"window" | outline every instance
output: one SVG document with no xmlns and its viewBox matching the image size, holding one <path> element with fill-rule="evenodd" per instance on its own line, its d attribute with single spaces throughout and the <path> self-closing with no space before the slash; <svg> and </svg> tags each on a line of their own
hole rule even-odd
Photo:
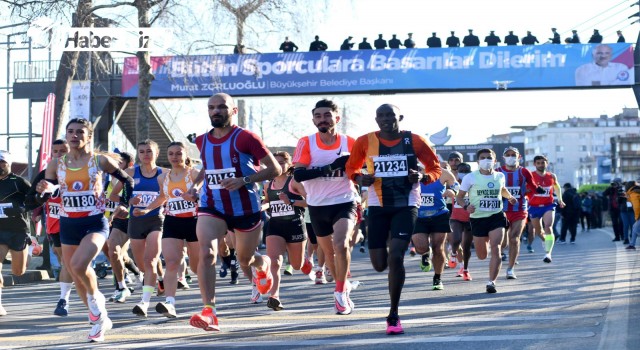
<svg viewBox="0 0 640 350">
<path fill-rule="evenodd" d="M 560 145 L 557 145 L 556 148 L 556 152 L 560 152 L 564 151 L 564 146 Z"/>
<path fill-rule="evenodd" d="M 562 164 L 564 163 L 564 159 L 562 158 L 557 158 L 557 159 L 556 163 L 558 164 Z"/>
<path fill-rule="evenodd" d="M 588 146 L 584 145 L 580 145 L 582 146 L 579 146 L 579 151 L 583 152 L 587 152 Z"/>
</svg>

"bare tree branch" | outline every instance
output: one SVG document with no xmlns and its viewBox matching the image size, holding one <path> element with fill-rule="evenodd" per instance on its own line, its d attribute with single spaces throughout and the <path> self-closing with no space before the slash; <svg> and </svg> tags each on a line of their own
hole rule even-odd
<svg viewBox="0 0 640 350">
<path fill-rule="evenodd" d="M 116 2 L 118 3 L 114 3 L 107 5 L 100 5 L 94 6 L 90 9 L 88 11 L 85 15 L 80 21 L 83 22 L 86 18 L 86 17 L 90 15 L 94 12 L 98 10 L 109 8 L 114 8 L 122 6 L 135 6 L 135 3 L 131 2 Z"/>
</svg>

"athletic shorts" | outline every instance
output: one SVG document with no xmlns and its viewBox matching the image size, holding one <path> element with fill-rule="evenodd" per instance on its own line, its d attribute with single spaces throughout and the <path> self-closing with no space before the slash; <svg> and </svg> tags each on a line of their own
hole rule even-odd
<svg viewBox="0 0 640 350">
<path fill-rule="evenodd" d="M 112 221 L 111 225 L 111 229 L 117 229 L 126 234 L 128 234 L 128 223 L 129 219 L 124 219 L 114 218 Z"/>
<path fill-rule="evenodd" d="M 313 229 L 313 227 L 311 223 L 305 223 L 307 235 L 310 243 L 313 244 L 317 244 L 317 238 Z"/>
<path fill-rule="evenodd" d="M 433 233 L 447 233 L 451 232 L 451 229 L 449 221 L 449 213 L 444 213 L 433 217 L 417 218 L 417 219 L 413 233 L 419 233 L 430 234 Z"/>
<path fill-rule="evenodd" d="M 105 241 L 108 237 L 109 230 L 108 219 L 101 214 L 77 218 L 60 217 L 60 236 L 61 244 L 68 245 L 79 245 L 82 239 L 86 236 L 92 233 L 96 233 L 104 236 Z"/>
<path fill-rule="evenodd" d="M 28 234 L 24 232 L 16 232 L 0 231 L 0 245 L 4 245 L 8 246 L 10 250 L 17 251 L 21 251 L 27 248 L 31 243 L 31 241 Z"/>
<path fill-rule="evenodd" d="M 188 242 L 196 242 L 198 241 L 196 233 L 197 217 L 188 218 L 184 218 L 167 215 L 164 220 L 163 227 L 162 235 L 162 239 L 171 238 L 181 240 L 185 240 Z"/>
<path fill-rule="evenodd" d="M 153 215 L 155 216 L 145 216 L 139 217 L 131 216 L 128 221 L 128 232 L 130 239 L 146 239 L 149 234 L 156 231 L 162 232 L 163 226 L 163 216 Z"/>
<path fill-rule="evenodd" d="M 547 205 L 543 206 L 530 206 L 528 210 L 528 211 L 530 218 L 534 219 L 538 218 L 542 218 L 545 213 L 549 211 L 554 211 L 556 205 L 552 203 L 552 204 Z"/>
<path fill-rule="evenodd" d="M 262 222 L 262 212 L 258 212 L 247 215 L 239 216 L 232 216 L 224 214 L 220 212 L 213 208 L 207 207 L 199 207 L 198 210 L 198 216 L 208 216 L 217 218 L 224 221 L 227 225 L 228 230 L 235 230 L 239 231 L 246 232 L 252 231 L 259 227 Z"/>
<path fill-rule="evenodd" d="M 54 234 L 47 234 L 47 236 L 49 243 L 55 247 L 61 247 L 60 233 L 56 233 Z"/>
<path fill-rule="evenodd" d="M 508 223 L 511 224 L 517 221 L 524 220 L 525 220 L 525 224 L 528 216 L 528 212 L 526 211 L 507 211 L 505 213 Z"/>
<path fill-rule="evenodd" d="M 471 227 L 470 222 L 466 221 L 462 221 L 454 219 L 450 219 L 449 222 L 451 229 L 454 234 L 467 232 L 471 232 Z"/>
<path fill-rule="evenodd" d="M 308 209 L 314 231 L 317 237 L 327 237 L 333 233 L 333 225 L 339 220 L 345 218 L 355 222 L 356 218 L 357 204 L 354 202 L 347 202 L 338 204 L 322 206 L 309 206 Z"/>
<path fill-rule="evenodd" d="M 299 218 L 292 220 L 280 220 L 271 218 L 266 236 L 277 236 L 281 237 L 288 243 L 295 243 L 304 242 L 306 239 L 306 226 L 303 219 Z"/>
<path fill-rule="evenodd" d="M 417 218 L 418 207 L 388 207 L 370 206 L 368 214 L 368 245 L 369 249 L 375 249 L 386 248 L 389 237 L 404 240 L 409 242 L 414 231 Z"/>
<path fill-rule="evenodd" d="M 508 223 L 504 214 L 504 212 L 499 212 L 488 217 L 482 218 L 470 218 L 471 230 L 474 237 L 488 237 L 490 231 L 500 228 L 504 228 L 508 227 Z"/>
</svg>

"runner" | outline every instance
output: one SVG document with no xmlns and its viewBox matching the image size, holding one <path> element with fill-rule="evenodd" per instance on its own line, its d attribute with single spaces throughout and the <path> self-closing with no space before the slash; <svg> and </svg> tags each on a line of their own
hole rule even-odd
<svg viewBox="0 0 640 350">
<path fill-rule="evenodd" d="M 413 233 L 411 238 L 418 253 L 422 255 L 421 264 L 421 269 L 428 270 L 424 261 L 426 254 L 428 259 L 429 248 L 431 247 L 433 256 L 432 258 L 434 271 L 433 283 L 432 290 L 443 290 L 444 288 L 441 278 L 444 268 L 446 258 L 445 247 L 446 235 L 451 233 L 451 229 L 449 221 L 449 211 L 445 201 L 445 197 L 455 197 L 459 188 L 459 184 L 452 173 L 448 170 L 442 168 L 442 173 L 437 180 L 430 183 L 420 182 L 421 202 L 418 212 L 418 216 Z M 456 254 L 452 254 L 452 258 L 455 262 Z"/>
<path fill-rule="evenodd" d="M 529 213 L 532 221 L 534 233 L 531 241 L 527 243 L 531 246 L 536 236 L 541 237 L 546 254 L 543 260 L 546 263 L 551 263 L 553 259 L 551 255 L 555 240 L 553 229 L 554 215 L 555 207 L 553 195 L 556 194 L 558 199 L 558 206 L 562 209 L 565 205 L 562 199 L 560 183 L 559 185 L 556 175 L 547 171 L 548 159 L 544 156 L 538 155 L 534 157 L 534 163 L 536 170 L 533 174 L 533 181 L 541 187 L 545 191 L 529 192 Z M 541 219 L 544 225 L 543 229 Z"/>
<path fill-rule="evenodd" d="M 162 238 L 162 251 L 166 266 L 166 272 L 164 282 L 166 301 L 158 303 L 155 308 L 157 312 L 169 318 L 177 317 L 175 306 L 175 297 L 178 286 L 178 279 L 179 269 L 183 260 L 183 248 L 186 241 L 191 270 L 197 273 L 197 266 L 199 259 L 199 247 L 196 234 L 197 208 L 195 203 L 184 200 L 182 196 L 192 185 L 198 173 L 196 169 L 191 168 L 191 161 L 187 156 L 187 151 L 183 143 L 174 141 L 169 144 L 167 151 L 167 156 L 172 168 L 158 176 L 157 181 L 161 190 L 157 198 L 145 208 L 134 208 L 133 215 L 137 217 L 144 216 L 162 206 L 166 203 L 166 216 L 163 223 Z"/>
<path fill-rule="evenodd" d="M 198 268 L 199 285 L 204 307 L 201 312 L 193 315 L 190 320 L 191 326 L 209 331 L 219 331 L 215 307 L 215 288 L 216 276 L 215 265 L 218 247 L 217 240 L 222 239 L 228 229 L 236 231 L 235 246 L 238 260 L 244 273 L 253 280 L 259 293 L 264 294 L 268 293 L 274 281 L 270 271 L 271 259 L 256 252 L 261 236 L 262 219 L 261 214 L 260 193 L 256 183 L 276 177 L 281 174 L 281 168 L 258 136 L 233 124 L 232 117 L 237 114 L 238 110 L 231 96 L 224 93 L 217 93 L 208 100 L 208 114 L 213 127 L 208 133 L 196 137 L 196 144 L 199 148 L 203 166 L 189 191 L 183 197 L 194 202 L 197 198 L 197 191 L 205 178 L 205 183 L 199 197 L 199 208 L 196 231 L 200 247 L 200 258 Z M 252 273 L 252 266 L 256 271 L 255 277 Z"/>
<path fill-rule="evenodd" d="M 391 335 L 404 333 L 398 314 L 399 302 L 405 279 L 404 259 L 415 225 L 420 203 L 420 181 L 427 183 L 433 182 L 441 176 L 441 170 L 436 154 L 423 137 L 400 129 L 399 124 L 404 118 L 398 107 L 390 104 L 382 104 L 376 111 L 375 120 L 381 130 L 358 137 L 346 166 L 348 177 L 362 186 L 368 186 L 369 229 L 369 253 L 372 264 L 376 271 L 381 272 L 389 268 L 388 277 L 390 304 L 386 333 Z M 425 166 L 424 176 L 418 170 L 418 160 Z M 363 174 L 362 167 L 366 162 L 367 174 Z"/>
<path fill-rule="evenodd" d="M 45 205 L 45 219 L 47 238 L 60 265 L 58 278 L 60 286 L 60 297 L 54 311 L 54 315 L 66 317 L 68 313 L 69 298 L 73 285 L 73 280 L 63 261 L 60 237 L 59 214 L 61 199 L 59 195 L 59 191 L 55 191 L 51 196 L 48 201 L 41 202 L 42 197 L 38 196 L 36 191 L 36 187 L 39 182 L 45 178 L 45 170 L 43 169 L 34 179 L 34 185 L 32 185 L 27 195 L 27 202 L 33 201 L 41 205 Z M 52 142 L 51 155 L 52 158 L 58 158 L 69 152 L 69 147 L 67 141 L 63 139 L 59 139 Z"/>
<path fill-rule="evenodd" d="M 25 197 L 31 186 L 27 180 L 11 172 L 11 167 L 12 161 L 10 152 L 4 151 L 0 151 L 0 271 L 2 268 L 2 263 L 9 252 L 11 255 L 11 266 L 12 274 L 19 277 L 25 273 L 27 266 L 28 247 L 31 243 L 29 236 L 29 225 L 26 212 L 25 203 Z M 4 287 L 2 273 L 0 273 L 0 316 L 5 316 L 7 313 L 1 303 L 2 288 Z"/>
<path fill-rule="evenodd" d="M 528 206 L 527 193 L 544 193 L 544 189 L 538 186 L 534 180 L 530 171 L 520 165 L 520 154 L 517 148 L 510 146 L 504 150 L 503 155 L 505 164 L 496 170 L 503 173 L 505 177 L 505 185 L 513 197 L 517 199 L 516 204 L 512 205 L 504 199 L 503 208 L 509 225 L 501 247 L 504 248 L 509 247 L 508 267 L 506 271 L 506 279 L 517 279 L 514 269 L 519 255 L 521 235 L 524 229 L 528 215 Z"/>
<path fill-rule="evenodd" d="M 501 245 L 504 235 L 504 230 L 507 225 L 506 217 L 502 210 L 503 203 L 501 199 L 506 198 L 510 204 L 514 204 L 518 201 L 509 192 L 505 186 L 504 174 L 494 171 L 496 155 L 492 149 L 479 149 L 477 155 L 479 169 L 464 177 L 456 200 L 457 204 L 464 207 L 470 214 L 470 221 L 476 254 L 480 260 L 486 260 L 490 246 L 491 254 L 489 269 L 489 280 L 486 286 L 487 293 L 497 293 L 495 282 L 500 271 L 501 263 Z M 469 192 L 469 205 L 465 204 L 464 197 Z"/>
<path fill-rule="evenodd" d="M 472 277 L 468 270 L 471 253 L 471 248 L 473 237 L 471 230 L 469 212 L 460 205 L 454 200 L 449 222 L 452 232 L 453 247 L 462 247 L 453 250 L 456 254 L 456 261 L 463 263 L 456 275 L 458 277 L 463 277 L 463 281 L 471 281 Z M 467 163 L 459 163 L 457 166 L 457 180 L 460 184 L 463 179 L 471 173 L 471 166 Z M 468 194 L 463 199 L 465 205 L 469 204 Z"/>
<path fill-rule="evenodd" d="M 133 180 L 117 166 L 117 161 L 106 156 L 93 153 L 92 126 L 88 120 L 76 118 L 69 121 L 66 126 L 66 139 L 70 147 L 69 153 L 58 159 L 53 158 L 47 167 L 44 180 L 39 182 L 36 189 L 46 200 L 54 190 L 54 184 L 60 183 L 60 195 L 62 199 L 60 210 L 60 235 L 63 259 L 74 281 L 78 294 L 89 309 L 89 322 L 94 325 L 87 338 L 93 342 L 103 341 L 105 332 L 112 328 L 112 323 L 108 316 L 105 306 L 106 299 L 99 290 L 94 270 L 90 266 L 106 241 L 108 233 L 108 224 L 104 214 L 104 192 L 102 188 L 102 178 L 105 171 L 125 184 L 122 203 L 127 203 L 132 192 Z M 117 208 L 117 216 L 127 208 L 122 205 Z"/>
<path fill-rule="evenodd" d="M 283 173 L 271 181 L 265 188 L 265 203 L 268 203 L 270 220 L 269 228 L 266 239 L 267 253 L 271 260 L 271 272 L 273 276 L 273 285 L 270 291 L 271 294 L 267 302 L 267 306 L 275 311 L 281 311 L 284 307 L 279 299 L 280 283 L 280 269 L 282 265 L 284 252 L 287 251 L 289 262 L 294 270 L 300 270 L 306 275 L 311 274 L 312 264 L 309 259 L 304 259 L 307 234 L 304 222 L 304 211 L 307 204 L 304 198 L 305 193 L 302 185 L 294 180 L 292 175 L 293 171 L 290 154 L 286 152 L 278 152 L 273 155 L 282 169 Z"/>
<path fill-rule="evenodd" d="M 337 105 L 332 101 L 324 99 L 317 102 L 312 111 L 312 121 L 320 132 L 301 138 L 298 142 L 294 158 L 294 179 L 302 183 L 307 194 L 306 198 L 313 228 L 319 245 L 325 255 L 326 274 L 325 278 L 329 283 L 335 279 L 334 306 L 336 313 L 343 315 L 351 314 L 354 306 L 350 298 L 351 285 L 347 279 L 351 259 L 350 244 L 356 221 L 357 200 L 358 194 L 354 185 L 347 177 L 344 171 L 344 166 L 353 145 L 354 139 L 337 133 L 336 126 L 340 119 Z"/>
<path fill-rule="evenodd" d="M 141 216 L 133 216 L 133 211 L 137 208 L 144 209 L 160 195 L 160 187 L 157 177 L 168 170 L 157 166 L 156 161 L 159 155 L 159 147 L 157 143 L 148 139 L 138 143 L 137 150 L 140 165 L 127 169 L 127 174 L 134 178 L 135 184 L 130 202 L 130 216 L 127 230 L 131 240 L 131 247 L 134 257 L 144 274 L 144 283 L 142 289 L 141 301 L 133 307 L 132 312 L 138 316 L 147 317 L 147 311 L 154 288 L 157 282 L 157 295 L 161 296 L 164 292 L 162 264 L 160 260 L 162 231 L 164 216 L 159 207 Z M 123 185 L 119 183 L 114 186 L 112 193 L 119 193 Z"/>
</svg>

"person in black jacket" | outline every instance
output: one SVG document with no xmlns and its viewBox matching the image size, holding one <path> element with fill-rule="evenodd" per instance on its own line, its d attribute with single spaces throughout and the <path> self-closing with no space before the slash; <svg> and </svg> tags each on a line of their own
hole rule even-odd
<svg viewBox="0 0 640 350">
<path fill-rule="evenodd" d="M 326 43 L 320 40 L 318 35 L 315 36 L 315 41 L 313 41 L 310 45 L 309 51 L 326 51 L 328 47 Z"/>
<path fill-rule="evenodd" d="M 459 47 L 460 45 L 460 39 L 454 35 L 456 33 L 453 31 L 451 31 L 451 36 L 447 38 L 446 43 L 447 46 L 450 47 Z"/>
<path fill-rule="evenodd" d="M 441 39 L 436 36 L 436 32 L 432 32 L 432 37 L 428 38 L 427 42 L 427 46 L 430 48 L 438 48 L 442 47 Z"/>
<path fill-rule="evenodd" d="M 567 230 L 569 231 L 571 236 L 570 241 L 571 245 L 575 243 L 578 221 L 581 211 L 581 198 L 576 189 L 569 183 L 565 183 L 563 187 L 562 200 L 565 204 L 565 207 L 561 209 L 562 219 L 560 239 L 558 243 L 562 244 L 566 243 L 566 238 Z"/>
<path fill-rule="evenodd" d="M 510 46 L 517 45 L 520 41 L 518 36 L 513 34 L 513 31 L 509 31 L 509 35 L 506 36 L 504 41 L 506 45 Z"/>
<path fill-rule="evenodd" d="M 386 48 L 387 46 L 387 42 L 384 38 L 383 40 L 383 34 L 379 34 L 378 39 L 377 38 L 374 42 L 374 46 L 377 50 L 381 50 Z"/>
<path fill-rule="evenodd" d="M 620 210 L 621 205 L 626 205 L 626 197 L 624 197 L 624 190 L 621 185 L 621 179 L 617 178 L 612 181 L 610 186 L 603 192 L 603 196 L 607 198 L 607 203 L 610 217 L 611 217 L 612 224 L 615 237 L 612 241 L 621 241 L 623 237 L 623 231 L 622 220 L 620 215 L 621 209 Z"/>
<path fill-rule="evenodd" d="M 463 43 L 465 47 L 478 46 L 480 46 L 480 42 L 479 38 L 475 35 L 473 34 L 473 30 L 471 29 L 469 29 L 469 35 L 468 35 L 463 38 Z"/>
</svg>

